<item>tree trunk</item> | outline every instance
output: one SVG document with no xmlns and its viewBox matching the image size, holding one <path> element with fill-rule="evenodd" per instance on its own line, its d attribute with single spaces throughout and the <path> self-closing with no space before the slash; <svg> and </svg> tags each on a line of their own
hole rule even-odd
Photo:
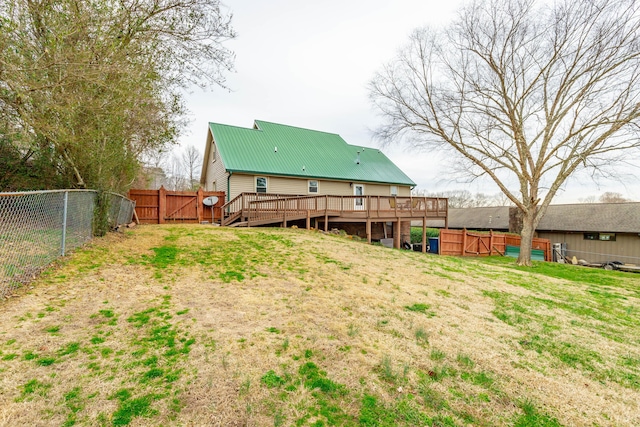
<svg viewBox="0 0 640 427">
<path fill-rule="evenodd" d="M 531 257 L 531 251 L 533 235 L 535 231 L 534 218 L 535 220 L 536 207 L 532 206 L 528 212 L 523 212 L 520 250 L 519 255 L 517 260 L 517 264 L 523 266 L 532 266 Z"/>
</svg>

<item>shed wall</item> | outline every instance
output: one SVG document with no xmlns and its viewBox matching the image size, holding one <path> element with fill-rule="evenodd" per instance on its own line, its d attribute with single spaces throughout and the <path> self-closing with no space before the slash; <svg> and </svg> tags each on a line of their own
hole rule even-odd
<svg viewBox="0 0 640 427">
<path fill-rule="evenodd" d="M 584 233 L 570 232 L 550 232 L 538 231 L 539 237 L 549 239 L 552 243 L 566 243 L 569 257 L 575 256 L 579 259 L 583 259 L 593 263 L 615 260 L 628 263 L 640 264 L 640 238 L 638 234 L 620 233 L 616 233 L 616 241 L 606 241 L 584 240 Z"/>
</svg>

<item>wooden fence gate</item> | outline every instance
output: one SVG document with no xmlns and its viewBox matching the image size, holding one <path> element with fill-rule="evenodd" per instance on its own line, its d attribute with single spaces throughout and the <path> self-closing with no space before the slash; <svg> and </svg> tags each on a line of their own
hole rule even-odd
<svg viewBox="0 0 640 427">
<path fill-rule="evenodd" d="M 129 191 L 128 197 L 136 202 L 135 211 L 141 224 L 160 224 L 168 222 L 193 223 L 208 222 L 219 222 L 222 216 L 222 207 L 225 202 L 225 192 L 202 191 L 201 187 L 198 191 L 169 191 L 162 187 L 157 190 L 147 190 L 133 189 Z M 204 205 L 203 200 L 211 196 L 219 197 L 217 203 L 212 207 Z"/>
<path fill-rule="evenodd" d="M 489 236 L 485 236 L 477 234 L 467 233 L 465 245 L 464 249 L 464 253 L 479 256 L 486 256 L 491 255 L 492 251 L 491 246 L 495 246 L 493 240 Z M 495 252 L 494 248 L 493 252 Z"/>
</svg>

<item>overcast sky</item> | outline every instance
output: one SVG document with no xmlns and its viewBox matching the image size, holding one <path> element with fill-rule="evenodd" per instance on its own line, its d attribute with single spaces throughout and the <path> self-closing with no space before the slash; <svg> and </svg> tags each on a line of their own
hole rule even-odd
<svg viewBox="0 0 640 427">
<path fill-rule="evenodd" d="M 239 37 L 226 45 L 236 53 L 235 72 L 229 75 L 226 83 L 232 91 L 214 88 L 207 91 L 196 89 L 187 96 L 187 106 L 191 112 L 191 122 L 180 142 L 181 146 L 193 145 L 204 151 L 208 121 L 250 128 L 255 119 L 340 134 L 349 144 L 378 147 L 370 132 L 380 121 L 368 98 L 367 85 L 377 70 L 394 56 L 398 49 L 408 42 L 408 36 L 414 28 L 426 25 L 444 25 L 453 18 L 462 1 L 406 0 L 335 0 L 314 1 L 274 0 L 266 2 L 254 0 L 228 0 L 225 4 L 233 14 L 232 24 Z M 422 189 L 430 192 L 463 189 L 488 194 L 498 193 L 498 187 L 487 181 L 470 184 L 451 182 L 446 170 L 446 161 L 434 153 L 410 153 L 401 147 L 389 147 L 382 150 Z M 618 182 L 605 182 L 598 187 L 586 176 L 574 178 L 555 199 L 554 203 L 576 202 L 581 198 L 599 195 L 606 191 L 614 191 L 634 200 L 640 200 L 640 184 L 628 178 L 626 187 Z"/>
</svg>

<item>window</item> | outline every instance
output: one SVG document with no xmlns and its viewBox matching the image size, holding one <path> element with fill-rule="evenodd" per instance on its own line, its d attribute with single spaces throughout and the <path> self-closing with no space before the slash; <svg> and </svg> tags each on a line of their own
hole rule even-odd
<svg viewBox="0 0 640 427">
<path fill-rule="evenodd" d="M 211 191 L 217 191 L 217 182 L 215 181 L 212 182 Z"/>
<path fill-rule="evenodd" d="M 390 195 L 393 196 L 397 196 L 398 194 L 398 187 L 394 185 L 390 186 Z"/>
<path fill-rule="evenodd" d="M 210 154 L 210 158 L 212 163 L 216 161 L 216 147 L 215 143 L 212 143 L 211 148 Z"/>
<path fill-rule="evenodd" d="M 256 177 L 256 192 L 259 193 L 267 193 L 267 178 L 263 177 Z"/>
<path fill-rule="evenodd" d="M 316 180 L 309 180 L 308 183 L 308 192 L 311 193 L 318 193 L 318 181 Z"/>
<path fill-rule="evenodd" d="M 353 184 L 354 194 L 354 196 L 362 196 L 364 195 L 364 185 L 360 184 Z M 354 198 L 354 205 L 356 210 L 362 210 L 364 209 L 363 198 L 359 197 Z"/>
<path fill-rule="evenodd" d="M 583 235 L 584 240 L 589 240 L 610 241 L 616 241 L 616 234 L 614 233 L 584 233 L 584 237 Z"/>
</svg>

